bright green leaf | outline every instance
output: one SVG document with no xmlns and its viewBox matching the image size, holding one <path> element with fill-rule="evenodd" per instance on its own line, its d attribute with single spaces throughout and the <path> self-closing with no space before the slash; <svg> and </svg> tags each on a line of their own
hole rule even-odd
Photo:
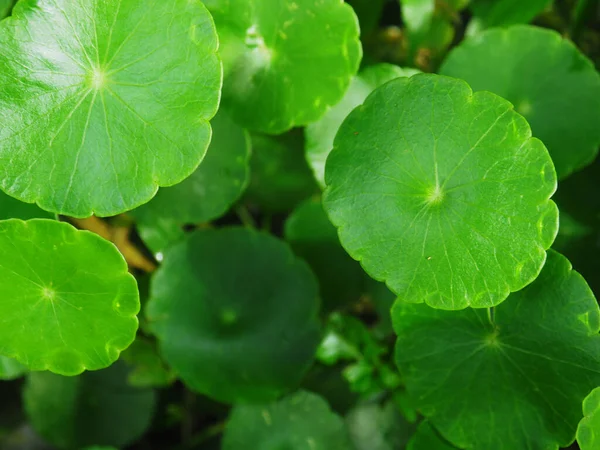
<svg viewBox="0 0 600 450">
<path fill-rule="evenodd" d="M 48 370 L 66 375 L 75 375 L 86 369 L 95 370 L 109 366 L 134 339 L 138 324 L 136 316 L 140 306 L 135 279 L 128 272 L 124 259 L 113 245 L 91 232 L 77 230 L 67 223 L 41 219 L 26 221 L 12 219 L 0 222 L 0 315 L 3 325 L 0 329 L 0 350 L 4 356 L 13 357 L 32 370 Z"/>
<path fill-rule="evenodd" d="M 152 279 L 151 296 L 146 312 L 152 329 L 159 339 L 161 353 L 185 383 L 193 389 L 223 402 L 260 401 L 271 400 L 298 384 L 313 358 L 319 338 L 317 282 L 305 263 L 297 259 L 283 242 L 269 235 L 242 228 L 196 231 L 185 240 L 164 251 L 164 262 Z"/>
<path fill-rule="evenodd" d="M 556 188 L 556 175 L 547 151 L 540 141 L 532 138 L 528 123 L 504 100 L 488 92 L 473 93 L 463 81 L 431 74 L 418 74 L 408 78 L 398 78 L 376 89 L 363 105 L 352 112 L 341 127 L 327 162 L 326 175 L 327 188 L 322 200 L 332 222 L 337 226 L 342 244 L 352 257 L 361 261 L 362 267 L 375 279 L 385 281 L 392 290 L 407 302 L 422 302 L 441 309 L 461 309 L 467 306 L 482 307 L 499 304 L 513 291 L 521 289 L 537 277 L 557 232 L 557 207 L 549 198 Z"/>
<path fill-rule="evenodd" d="M 369 94 L 376 88 L 392 79 L 399 77 L 407 77 L 419 72 L 415 69 L 405 69 L 389 64 L 380 64 L 368 67 L 359 74 L 353 78 L 349 88 L 342 100 L 328 111 L 320 120 L 307 126 L 305 131 L 306 141 L 306 158 L 314 173 L 316 179 L 321 187 L 325 188 L 324 172 L 326 160 L 333 146 L 335 135 L 343 121 L 354 108 L 362 103 Z"/>
<path fill-rule="evenodd" d="M 552 250 L 540 275 L 530 286 L 513 294 L 488 317 L 485 310 L 444 311 L 398 301 L 391 312 L 397 336 L 396 359 L 409 394 L 415 399 L 421 413 L 452 443 L 461 448 L 495 450 L 506 449 L 557 449 L 571 444 L 581 415 L 581 403 L 590 390 L 600 384 L 600 309 L 584 279 L 572 269 L 567 259 Z"/>
<path fill-rule="evenodd" d="M 592 162 L 596 155 L 600 144 L 600 76 L 589 59 L 582 54 L 571 42 L 561 37 L 557 32 L 529 26 L 515 26 L 507 29 L 490 30 L 476 37 L 466 40 L 451 53 L 440 70 L 442 74 L 464 79 L 476 91 L 490 91 L 504 97 L 515 105 L 515 109 L 527 119 L 534 135 L 547 145 L 560 179 Z"/>
<path fill-rule="evenodd" d="M 422 421 L 407 446 L 405 450 L 451 450 L 456 448 L 444 441 L 427 421 Z"/>
<path fill-rule="evenodd" d="M 249 175 L 250 142 L 248 134 L 241 128 L 231 121 L 227 115 L 221 112 L 212 120 L 213 137 L 206 155 L 198 169 L 188 178 L 175 186 L 161 189 L 151 201 L 132 212 L 138 221 L 138 227 L 143 238 L 148 238 L 147 244 L 155 251 L 163 250 L 173 239 L 178 239 L 183 236 L 181 225 L 206 222 L 222 216 L 241 195 L 248 183 Z M 156 236 L 165 236 L 160 231 L 172 229 L 180 231 L 163 239 Z"/>
<path fill-rule="evenodd" d="M 412 433 L 413 425 L 409 424 L 402 416 L 395 405 L 392 401 L 388 401 L 381 405 L 374 403 L 367 403 L 359 404 L 346 415 L 346 422 L 349 433 L 356 450 L 392 450 L 403 449 Z"/>
<path fill-rule="evenodd" d="M 472 0 L 470 7 L 473 17 L 467 30 L 468 34 L 474 34 L 483 29 L 487 28 L 529 23 L 532 20 L 545 9 L 551 5 L 552 0 Z"/>
<path fill-rule="evenodd" d="M 37 205 L 20 201 L 0 191 L 0 219 L 3 220 L 12 218 L 25 220 L 35 218 L 54 218 L 54 215 L 39 208 Z"/>
<path fill-rule="evenodd" d="M 252 134 L 251 179 L 245 197 L 247 201 L 258 206 L 264 211 L 270 213 L 284 212 L 292 210 L 297 204 L 319 191 L 304 157 L 304 142 L 302 133 L 297 129 L 284 135 L 275 137 L 266 135 Z"/>
<path fill-rule="evenodd" d="M 11 358 L 0 356 L 0 380 L 10 380 L 15 379 L 21 376 L 27 372 L 27 368 L 15 360 Z"/>
<path fill-rule="evenodd" d="M 585 417 L 580 421 L 577 431 L 577 441 L 581 450 L 598 450 L 600 447 L 600 388 L 596 388 L 583 400 L 583 413 Z"/>
<path fill-rule="evenodd" d="M 114 0 L 39 0 L 18 2 L 10 19 L 0 22 L 0 92 L 0 187 L 12 196 L 27 202 L 36 202 L 45 210 L 78 217 L 115 215 L 151 200 L 158 187 L 178 183 L 193 172 L 202 159 L 210 139 L 210 120 L 217 110 L 222 75 L 217 50 L 217 36 L 211 17 L 201 2 L 184 0 L 156 0 L 149 2 Z"/>
<path fill-rule="evenodd" d="M 130 366 L 131 370 L 128 375 L 128 382 L 131 386 L 140 387 L 156 387 L 167 386 L 173 382 L 176 378 L 173 372 L 163 361 L 158 354 L 156 347 L 149 340 L 138 337 L 129 348 L 122 353 L 121 358 L 124 361 Z"/>
<path fill-rule="evenodd" d="M 5 17 L 9 15 L 10 12 L 13 5 L 13 0 L 0 0 L 0 20 L 5 18 Z"/>
<path fill-rule="evenodd" d="M 295 253 L 308 262 L 319 281 L 321 297 L 326 309 L 336 309 L 358 301 L 363 292 L 366 275 L 358 263 L 351 258 L 341 246 L 335 228 L 329 221 L 323 209 L 320 199 L 309 199 L 300 205 L 288 218 L 285 224 L 284 233 L 285 238 L 291 245 Z"/>
<path fill-rule="evenodd" d="M 330 410 L 329 405 L 320 397 L 311 393 L 300 391 L 277 402 L 267 405 L 238 405 L 233 408 L 223 436 L 223 450 L 248 450 L 250 442 L 253 450 L 291 449 L 296 450 L 348 450 L 352 448 L 342 419 Z"/>
<path fill-rule="evenodd" d="M 362 53 L 359 37 L 358 21 L 351 7 L 339 0 L 211 0 L 204 1 L 215 18 L 220 39 L 225 75 L 223 94 L 223 104 L 238 122 L 249 129 L 265 133 L 278 134 L 294 127 L 304 125 L 320 118 L 330 106 L 338 103 L 347 88 L 353 75 L 357 72 Z"/>
<path fill-rule="evenodd" d="M 127 371 L 122 363 L 118 363 L 108 369 L 96 372 L 87 372 L 77 377 L 65 377 L 46 372 L 34 373 L 28 375 L 23 394 L 26 411 L 30 421 L 37 432 L 58 448 L 71 449 L 93 445 L 124 446 L 136 440 L 146 431 L 152 419 L 156 397 L 154 390 L 129 387 L 126 380 Z"/>
</svg>

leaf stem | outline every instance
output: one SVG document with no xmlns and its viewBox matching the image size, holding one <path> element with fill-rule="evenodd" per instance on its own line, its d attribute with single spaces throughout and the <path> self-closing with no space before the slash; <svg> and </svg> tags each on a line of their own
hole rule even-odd
<svg viewBox="0 0 600 450">
<path fill-rule="evenodd" d="M 248 228 L 256 228 L 256 224 L 253 217 L 252 216 L 246 207 L 242 205 L 241 205 L 236 208 L 236 213 L 238 217 L 244 226 Z"/>
<path fill-rule="evenodd" d="M 494 319 L 495 317 L 495 311 L 494 307 L 489 307 L 491 308 L 487 308 L 487 312 L 488 320 L 492 326 L 496 326 Z"/>
</svg>

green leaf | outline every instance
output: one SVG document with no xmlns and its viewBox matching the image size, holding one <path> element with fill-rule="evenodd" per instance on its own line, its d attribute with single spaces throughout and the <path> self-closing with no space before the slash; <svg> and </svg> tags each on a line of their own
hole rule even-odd
<svg viewBox="0 0 600 450">
<path fill-rule="evenodd" d="M 572 43 L 553 31 L 529 26 L 516 26 L 506 29 L 490 30 L 474 38 L 468 39 L 452 51 L 440 70 L 442 74 L 464 79 L 476 91 L 490 91 L 504 97 L 515 105 L 515 109 L 527 119 L 535 136 L 542 140 L 547 147 L 554 162 L 559 178 L 563 178 L 593 161 L 600 145 L 600 78 L 591 61 L 580 52 Z"/>
<path fill-rule="evenodd" d="M 13 0 L 0 0 L 0 20 L 3 19 L 8 16 L 13 6 Z"/>
<path fill-rule="evenodd" d="M 352 112 L 339 130 L 326 170 L 327 187 L 322 200 L 332 222 L 337 226 L 342 244 L 351 256 L 360 261 L 364 270 L 377 280 L 384 281 L 397 295 L 410 302 L 425 302 L 431 306 L 444 309 L 461 309 L 468 306 L 483 307 L 499 304 L 513 291 L 521 289 L 537 277 L 557 232 L 557 207 L 549 198 L 556 188 L 556 176 L 548 153 L 540 140 L 532 139 L 528 123 L 504 100 L 488 92 L 473 93 L 463 81 L 431 74 L 418 74 L 408 78 L 398 78 L 376 89 L 363 105 Z"/>
<path fill-rule="evenodd" d="M 584 279 L 572 269 L 567 259 L 553 251 L 549 251 L 547 261 L 540 275 L 530 286 L 513 294 L 487 317 L 485 310 L 444 311 L 398 301 L 391 312 L 397 336 L 396 359 L 409 393 L 416 401 L 421 413 L 452 443 L 458 447 L 490 450 L 511 449 L 553 449 L 570 446 L 581 415 L 581 403 L 590 390 L 600 384 L 600 309 Z"/>
<path fill-rule="evenodd" d="M 579 423 L 577 431 L 577 442 L 582 450 L 597 450 L 600 446 L 600 388 L 596 388 L 583 400 L 583 413 L 585 417 Z"/>
<path fill-rule="evenodd" d="M 304 143 L 303 136 L 300 130 L 295 130 L 284 135 L 275 137 L 257 134 L 252 134 L 251 179 L 245 197 L 247 201 L 258 206 L 267 213 L 287 212 L 318 191 L 313 177 L 304 157 Z"/>
<path fill-rule="evenodd" d="M 0 380 L 12 380 L 18 378 L 27 372 L 27 368 L 15 360 L 11 358 L 0 356 Z"/>
<path fill-rule="evenodd" d="M 451 450 L 456 448 L 443 440 L 433 428 L 428 421 L 422 421 L 419 426 L 407 445 L 406 450 Z"/>
<path fill-rule="evenodd" d="M 348 90 L 340 102 L 334 106 L 319 120 L 307 126 L 305 131 L 306 141 L 306 158 L 313 171 L 315 178 L 321 187 L 325 188 L 324 172 L 326 160 L 333 146 L 335 135 L 343 121 L 354 108 L 362 103 L 373 90 L 383 84 L 397 77 L 407 77 L 419 72 L 415 69 L 405 69 L 389 64 L 379 64 L 367 68 L 353 78 Z"/>
<path fill-rule="evenodd" d="M 149 340 L 138 337 L 129 348 L 122 353 L 121 359 L 127 363 L 131 369 L 127 378 L 129 385 L 137 387 L 160 387 L 167 386 L 173 382 L 176 377 L 172 370 L 165 364 L 158 354 L 156 347 Z"/>
<path fill-rule="evenodd" d="M 290 215 L 285 223 L 284 232 L 285 239 L 290 243 L 295 253 L 309 263 L 319 282 L 321 295 L 326 309 L 336 309 L 358 301 L 363 292 L 366 275 L 358 263 L 351 258 L 341 246 L 335 228 L 329 221 L 323 209 L 320 199 L 309 199 L 303 203 Z"/>
<path fill-rule="evenodd" d="M 59 448 L 69 449 L 95 445 L 123 447 L 136 440 L 146 431 L 152 419 L 156 398 L 154 390 L 129 387 L 126 380 L 127 372 L 123 364 L 118 363 L 108 369 L 96 372 L 87 372 L 77 377 L 65 377 L 45 372 L 35 373 L 28 375 L 23 394 L 26 411 L 30 421 L 37 432 L 55 446 Z"/>
<path fill-rule="evenodd" d="M 388 0 L 347 0 L 347 2 L 353 9 L 358 18 L 360 25 L 361 37 L 363 37 L 367 34 L 377 29 L 383 12 L 384 5 Z"/>
<path fill-rule="evenodd" d="M 336 104 L 342 97 L 359 66 L 362 51 L 359 39 L 358 21 L 351 7 L 340 0 L 324 0 L 317 2 L 313 0 L 209 0 L 205 2 L 215 19 L 220 39 L 225 75 L 223 94 L 223 104 L 243 127 L 264 133 L 278 134 L 297 126 L 305 125 L 320 118 L 330 106 Z"/>
<path fill-rule="evenodd" d="M 131 212 L 138 221 L 138 226 L 142 237 L 147 239 L 148 245 L 156 252 L 165 248 L 171 241 L 171 234 L 167 234 L 167 239 L 162 239 L 156 236 L 164 236 L 161 230 L 174 229 L 173 239 L 180 239 L 183 235 L 181 225 L 204 223 L 222 216 L 241 195 L 248 183 L 249 175 L 250 143 L 248 134 L 225 114 L 221 112 L 212 121 L 213 137 L 206 155 L 200 166 L 189 178 L 172 187 L 160 189 L 155 197 L 148 203 Z"/>
<path fill-rule="evenodd" d="M 86 369 L 93 370 L 104 368 L 116 361 L 121 351 L 129 346 L 134 339 L 138 324 L 136 316 L 140 306 L 135 279 L 128 273 L 126 263 L 113 244 L 88 231 L 79 231 L 67 223 L 41 219 L 26 221 L 13 219 L 0 222 L 0 315 L 4 324 L 0 329 L 0 352 L 5 356 L 14 358 L 32 370 L 48 370 L 65 375 L 79 374 Z"/>
<path fill-rule="evenodd" d="M 0 191 L 0 220 L 10 219 L 12 218 L 25 220 L 35 218 L 54 218 L 54 215 L 39 208 L 37 205 L 20 201 Z"/>
<path fill-rule="evenodd" d="M 222 75 L 217 50 L 217 36 L 211 17 L 201 2 L 184 0 L 155 0 L 149 3 L 114 0 L 73 1 L 69 0 L 19 1 L 11 17 L 0 23 L 0 112 L 3 126 L 0 130 L 0 188 L 22 201 L 38 203 L 45 210 L 77 217 L 116 215 L 150 200 L 159 186 L 173 185 L 191 174 L 203 158 L 210 139 L 209 119 L 216 114 Z"/>
<path fill-rule="evenodd" d="M 468 34 L 474 34 L 483 29 L 493 27 L 507 26 L 515 24 L 523 24 L 528 23 L 544 10 L 552 4 L 552 0 L 473 0 L 470 6 L 473 16 L 468 28 Z"/>
<path fill-rule="evenodd" d="M 223 402 L 266 401 L 275 398 L 298 384 L 312 361 L 319 338 L 317 282 L 303 261 L 296 259 L 284 243 L 269 235 L 242 228 L 196 231 L 183 241 L 167 249 L 164 254 L 164 262 L 154 276 L 151 285 L 151 296 L 146 312 L 151 328 L 158 338 L 161 352 L 167 362 L 190 388 Z"/>
<path fill-rule="evenodd" d="M 392 401 L 388 401 L 381 405 L 374 403 L 366 403 L 360 404 L 350 411 L 346 416 L 346 423 L 353 443 L 356 450 L 392 450 L 403 449 L 412 433 L 413 425 L 409 424 L 402 416 Z"/>
<path fill-rule="evenodd" d="M 285 449 L 304 450 L 349 450 L 351 446 L 343 420 L 329 409 L 329 405 L 320 397 L 311 393 L 300 391 L 277 402 L 266 405 L 236 405 L 232 411 L 223 436 L 223 450 L 247 450 L 250 442 L 253 449 L 258 450 Z"/>
</svg>

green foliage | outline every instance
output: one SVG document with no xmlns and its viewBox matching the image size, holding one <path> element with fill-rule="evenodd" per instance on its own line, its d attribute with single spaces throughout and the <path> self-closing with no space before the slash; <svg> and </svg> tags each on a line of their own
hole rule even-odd
<svg viewBox="0 0 600 450">
<path fill-rule="evenodd" d="M 0 0 L 0 450 L 517 450 L 600 449 L 600 277 L 600 18 L 595 0 Z"/>
</svg>

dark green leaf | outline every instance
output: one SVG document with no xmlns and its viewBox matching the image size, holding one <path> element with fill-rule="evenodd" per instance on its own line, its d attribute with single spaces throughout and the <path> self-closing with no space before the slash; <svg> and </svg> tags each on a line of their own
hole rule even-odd
<svg viewBox="0 0 600 450">
<path fill-rule="evenodd" d="M 579 424 L 577 431 L 577 441 L 581 450 L 597 450 L 600 446 L 600 388 L 595 388 L 585 399 L 583 403 L 583 411 L 584 417 Z"/>
<path fill-rule="evenodd" d="M 451 450 L 456 448 L 444 441 L 427 421 L 422 421 L 416 432 L 410 440 L 405 450 Z"/>
</svg>

